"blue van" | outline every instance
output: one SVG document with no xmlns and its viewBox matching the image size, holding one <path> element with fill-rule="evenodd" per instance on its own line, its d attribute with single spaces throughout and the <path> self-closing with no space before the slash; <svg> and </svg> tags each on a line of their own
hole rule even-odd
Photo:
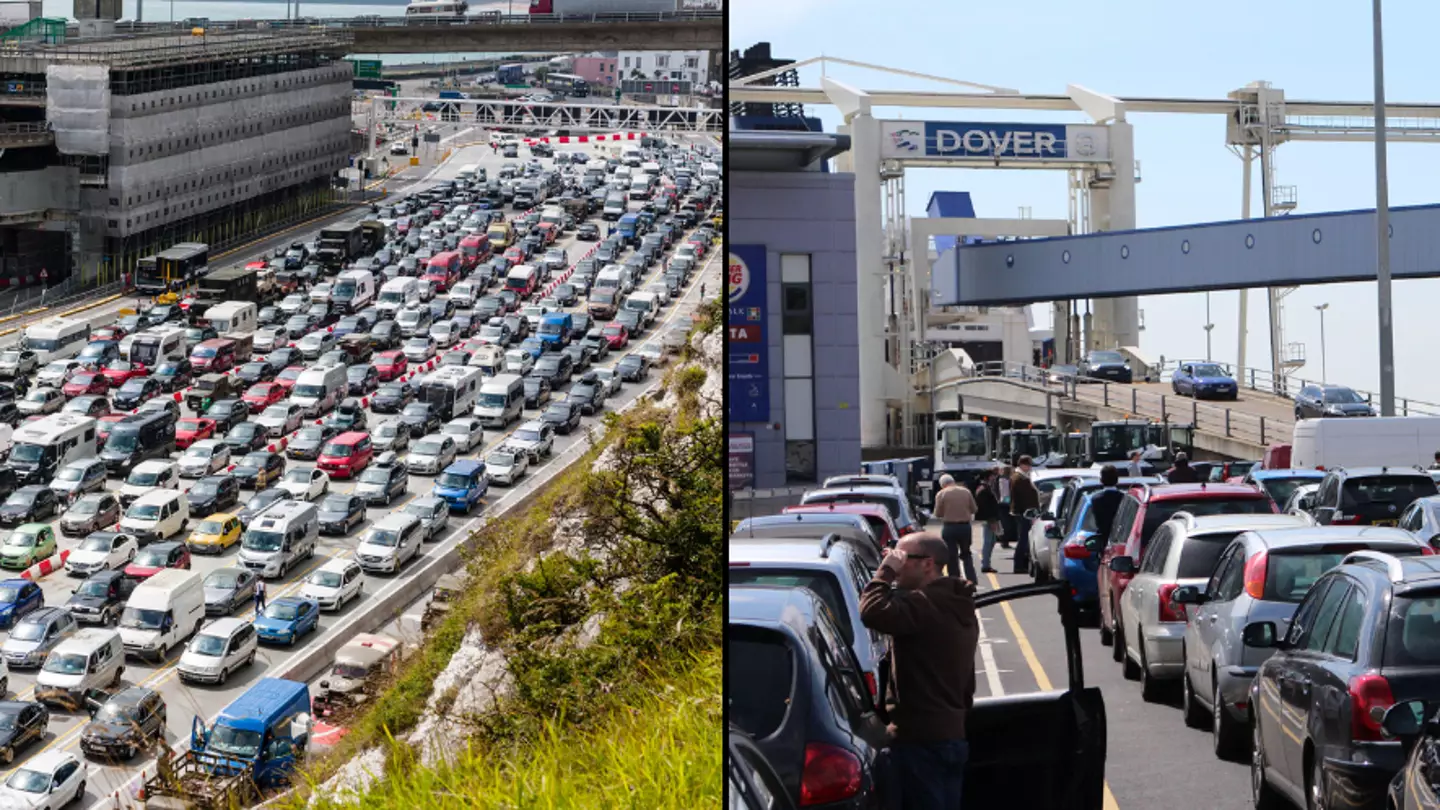
<svg viewBox="0 0 1440 810">
<path fill-rule="evenodd" d="M 548 313 L 542 316 L 538 331 L 538 336 L 547 349 L 556 350 L 568 344 L 573 327 L 573 321 L 570 313 L 559 312 L 561 313 Z"/>
<path fill-rule="evenodd" d="M 618 231 L 623 240 L 635 242 L 639 238 L 638 231 L 639 215 L 635 213 L 628 213 L 621 217 L 618 224 Z"/>
<path fill-rule="evenodd" d="M 283 679 L 264 677 L 222 711 L 209 728 L 198 715 L 192 721 L 191 749 L 210 773 L 229 776 L 250 769 L 255 783 L 263 788 L 281 785 L 288 779 L 308 744 L 311 724 L 311 705 L 307 684 Z"/>
<path fill-rule="evenodd" d="M 431 494 L 445 501 L 452 511 L 457 511 L 469 514 L 480 500 L 488 492 L 489 479 L 483 462 L 471 460 L 458 460 L 449 465 L 437 478 Z"/>
</svg>

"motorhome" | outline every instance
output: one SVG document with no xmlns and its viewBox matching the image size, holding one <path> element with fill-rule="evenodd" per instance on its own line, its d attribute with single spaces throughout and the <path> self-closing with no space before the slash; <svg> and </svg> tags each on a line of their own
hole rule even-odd
<svg viewBox="0 0 1440 810">
<path fill-rule="evenodd" d="M 167 361 L 184 359 L 187 355 L 184 339 L 186 330 L 181 326 L 162 326 L 145 330 L 127 338 L 121 342 L 121 353 L 126 359 L 152 369 Z"/>
<path fill-rule="evenodd" d="M 43 365 L 57 359 L 62 359 L 76 356 L 87 344 L 91 328 L 87 322 L 60 318 L 53 318 L 25 328 L 21 341 L 21 348 L 36 352 L 38 364 Z"/>
<path fill-rule="evenodd" d="M 243 334 L 253 334 L 258 327 L 258 309 L 256 303 L 248 301 L 228 301 L 212 307 L 205 311 L 203 318 L 209 325 L 215 328 L 217 334 L 224 335 L 228 333 Z"/>
<path fill-rule="evenodd" d="M 443 419 L 448 420 L 469 413 L 478 398 L 485 375 L 481 369 L 468 366 L 444 366 L 425 376 L 419 383 L 417 401 L 429 403 Z"/>
<path fill-rule="evenodd" d="M 8 465 L 16 471 L 17 477 L 22 483 L 48 483 L 60 468 L 73 461 L 96 456 L 97 447 L 97 424 L 95 419 L 72 413 L 57 413 L 36 421 L 24 423 L 14 429 Z"/>
</svg>

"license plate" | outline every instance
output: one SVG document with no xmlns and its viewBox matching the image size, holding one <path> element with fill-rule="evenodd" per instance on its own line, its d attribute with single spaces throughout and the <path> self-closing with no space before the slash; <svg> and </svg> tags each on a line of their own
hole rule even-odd
<svg viewBox="0 0 1440 810">
<path fill-rule="evenodd" d="M 1398 525 L 1398 520 L 1390 519 L 1392 520 L 1379 520 L 1373 521 L 1372 525 L 1393 527 Z"/>
</svg>

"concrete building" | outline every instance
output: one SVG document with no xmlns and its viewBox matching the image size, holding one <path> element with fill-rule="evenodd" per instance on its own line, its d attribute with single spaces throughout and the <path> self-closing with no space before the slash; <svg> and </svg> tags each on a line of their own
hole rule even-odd
<svg viewBox="0 0 1440 810">
<path fill-rule="evenodd" d="M 592 86 L 614 87 L 617 82 L 617 72 L 618 54 L 614 52 L 595 52 L 574 58 L 573 68 L 571 72 L 586 80 Z"/>
<path fill-rule="evenodd" d="M 0 286 L 23 286 L 38 280 L 34 264 L 43 262 L 52 285 L 72 272 L 84 286 L 111 281 L 135 269 L 136 261 L 184 241 L 218 246 L 332 203 L 332 178 L 349 163 L 352 67 L 342 59 L 350 45 L 349 34 L 323 30 L 214 32 L 205 35 L 91 36 L 61 42 L 23 41 L 0 52 L 0 72 L 7 78 L 0 99 Z M 23 140 L 28 129 L 36 129 L 45 137 Z"/>
<path fill-rule="evenodd" d="M 690 50 L 686 51 L 619 51 L 618 56 L 619 64 L 618 68 L 621 79 L 666 79 L 680 81 L 689 81 L 702 88 L 709 80 L 709 55 L 706 51 Z"/>
<path fill-rule="evenodd" d="M 858 470 L 861 459 L 853 175 L 828 172 L 827 160 L 849 148 L 848 136 L 825 133 L 734 131 L 728 132 L 727 179 L 730 191 L 727 245 L 731 278 L 727 301 L 731 491 L 811 486 L 828 476 Z"/>
</svg>

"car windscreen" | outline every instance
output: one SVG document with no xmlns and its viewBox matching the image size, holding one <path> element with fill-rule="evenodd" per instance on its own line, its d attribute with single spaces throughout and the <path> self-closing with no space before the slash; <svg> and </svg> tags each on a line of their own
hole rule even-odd
<svg viewBox="0 0 1440 810">
<path fill-rule="evenodd" d="M 1353 404 L 1366 401 L 1350 388 L 1326 388 L 1323 392 L 1323 400 L 1325 404 Z"/>
<path fill-rule="evenodd" d="M 727 585 L 759 585 L 792 588 L 807 588 L 816 594 L 830 609 L 836 620 L 837 627 L 846 644 L 853 644 L 854 638 L 850 612 L 837 579 L 830 571 L 772 568 L 760 568 L 748 566 L 736 566 L 728 568 Z"/>
<path fill-rule="evenodd" d="M 1309 483 L 1317 483 L 1320 479 L 1313 477 L 1296 477 L 1292 478 L 1266 477 L 1258 482 L 1275 503 L 1283 507 L 1289 500 L 1291 496 L 1299 486 Z"/>
<path fill-rule="evenodd" d="M 768 737 L 776 731 L 784 720 L 793 697 L 795 673 L 794 654 L 787 639 L 779 633 L 761 628 L 730 625 L 725 633 L 726 687 L 726 702 L 730 721 L 757 739 Z"/>
</svg>

